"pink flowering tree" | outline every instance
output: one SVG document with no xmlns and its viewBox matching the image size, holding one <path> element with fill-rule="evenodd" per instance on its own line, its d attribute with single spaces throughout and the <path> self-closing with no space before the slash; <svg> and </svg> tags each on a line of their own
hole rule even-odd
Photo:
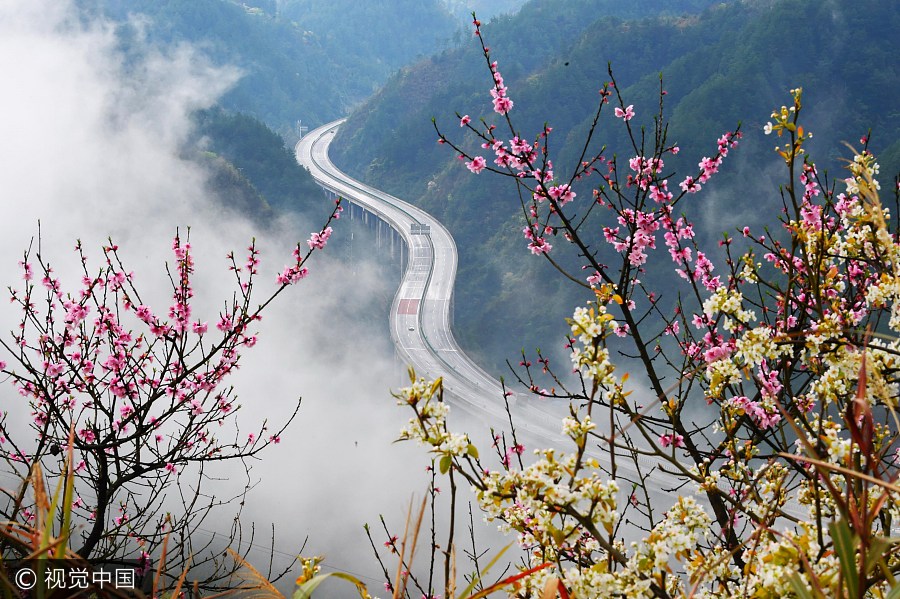
<svg viewBox="0 0 900 599">
<path fill-rule="evenodd" d="M 81 263 L 81 287 L 67 291 L 41 251 L 27 250 L 21 263 L 23 285 L 9 288 L 11 301 L 21 309 L 21 318 L 8 337 L 0 339 L 5 354 L 0 369 L 21 397 L 19 402 L 7 401 L 0 426 L 0 448 L 7 472 L 23 481 L 19 487 L 3 484 L 2 520 L 34 525 L 36 506 L 26 489 L 28 478 L 41 471 L 51 480 L 64 476 L 71 430 L 74 480 L 70 529 L 54 531 L 83 558 L 105 561 L 136 559 L 148 570 L 164 538 L 170 537 L 165 567 L 177 573 L 205 562 L 202 551 L 208 546 L 221 553 L 226 543 L 242 544 L 237 516 L 229 539 L 227 530 L 214 548 L 208 536 L 193 535 L 215 507 L 243 497 L 221 499 L 203 492 L 204 480 L 212 463 L 227 461 L 244 473 L 250 487 L 248 461 L 269 445 L 277 442 L 299 407 L 283 423 L 255 422 L 250 430 L 238 428 L 236 414 L 241 410 L 227 377 L 240 366 L 242 353 L 257 344 L 256 326 L 268 304 L 308 273 L 306 264 L 313 252 L 323 249 L 342 210 L 339 201 L 324 227 L 294 249 L 292 261 L 274 278 L 274 290 L 258 301 L 259 250 L 254 240 L 242 257 L 227 255 L 235 289 L 216 314 L 197 314 L 194 309 L 194 254 L 189 238 L 177 233 L 172 244 L 173 260 L 165 267 L 171 286 L 170 304 L 160 309 L 148 306 L 139 288 L 139 278 L 124 267 L 119 248 L 111 242 L 102 249 L 102 261 L 94 266 L 79 242 L 75 248 Z M 32 431 L 15 430 L 6 416 L 28 410 Z M 12 545 L 2 547 L 4 557 L 11 557 Z"/>
<path fill-rule="evenodd" d="M 786 169 L 780 200 L 784 210 L 768 231 L 743 228 L 710 249 L 699 240 L 690 216 L 702 208 L 702 189 L 723 167 L 742 136 L 739 129 L 723 132 L 694 171 L 676 177 L 665 162 L 680 149 L 668 136 L 663 113 L 663 91 L 649 131 L 634 125 L 640 111 L 623 98 L 610 71 L 579 160 L 559 179 L 548 150 L 551 127 L 525 133 L 514 126 L 514 101 L 474 21 L 492 80 L 493 119 L 456 115 L 467 136 L 455 141 L 438 129 L 439 143 L 451 146 L 471 172 L 506 176 L 522 201 L 525 244 L 529 253 L 548 260 L 585 291 L 585 303 L 575 309 L 564 340 L 571 364 L 555 365 L 544 354 L 525 358 L 515 377 L 535 395 L 567 403 L 570 412 L 559 427 L 568 449 L 523 448 L 514 427 L 496 437 L 492 455 L 478 453 L 465 434 L 450 429 L 440 384 L 418 380 L 398 393 L 399 403 L 415 412 L 401 436 L 426 446 L 450 481 L 466 480 L 487 518 L 515 536 L 526 557 L 516 566 L 525 576 L 510 582 L 515 597 L 736 597 L 895 597 L 900 559 L 892 528 L 900 515 L 897 375 L 900 356 L 900 249 L 896 224 L 879 200 L 878 166 L 863 137 L 843 179 L 828 179 L 805 152 L 810 135 L 801 125 L 802 89 L 791 90 L 791 103 L 774 111 L 764 133 L 778 136 L 777 153 Z M 624 126 L 631 144 L 615 153 L 589 151 L 602 118 Z M 567 272 L 557 254 L 575 252 L 581 269 Z M 626 363 L 637 377 L 620 371 Z M 456 554 L 444 543 L 447 560 Z"/>
</svg>

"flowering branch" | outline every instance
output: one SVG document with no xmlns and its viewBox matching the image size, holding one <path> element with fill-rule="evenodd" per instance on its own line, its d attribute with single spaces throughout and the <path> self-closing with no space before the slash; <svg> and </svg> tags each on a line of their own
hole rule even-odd
<svg viewBox="0 0 900 599">
<path fill-rule="evenodd" d="M 294 262 L 275 278 L 276 289 L 256 305 L 253 293 L 259 274 L 259 251 L 255 239 L 246 249 L 245 260 L 227 255 L 237 287 L 212 322 L 194 314 L 194 258 L 189 236 L 176 233 L 172 243 L 173 261 L 166 270 L 171 288 L 171 302 L 161 314 L 143 301 L 135 275 L 124 267 L 118 246 L 110 242 L 102 248 L 102 266 L 93 270 L 80 241 L 74 246 L 81 265 L 81 288 L 68 293 L 39 249 L 26 251 L 21 262 L 24 286 L 10 289 L 10 300 L 22 310 L 19 324 L 8 339 L 0 338 L 8 362 L 0 360 L 0 368 L 30 407 L 33 441 L 10 429 L 0 420 L 0 451 L 10 470 L 24 479 L 35 463 L 51 476 L 63 476 L 61 450 L 73 429 L 75 496 L 71 508 L 74 523 L 68 532 L 82 557 L 108 560 L 137 555 L 149 566 L 152 553 L 169 533 L 183 540 L 178 551 L 168 551 L 174 568 L 181 568 L 196 547 L 191 535 L 214 507 L 227 502 L 200 492 L 207 465 L 221 460 L 242 463 L 249 481 L 240 499 L 250 487 L 247 459 L 255 457 L 266 447 L 277 442 L 299 410 L 300 400 L 286 420 L 273 428 L 266 419 L 249 433 L 242 433 L 235 418 L 241 407 L 227 377 L 240 367 L 242 352 L 257 345 L 256 325 L 266 307 L 288 287 L 306 276 L 310 255 L 324 248 L 342 208 L 339 201 L 323 228 L 294 250 Z M 11 501 L 3 509 L 3 520 L 31 522 L 35 514 L 22 488 L 7 494 Z M 233 433 L 224 432 L 226 423 L 232 424 Z M 171 512 L 174 500 L 182 510 Z"/>
</svg>

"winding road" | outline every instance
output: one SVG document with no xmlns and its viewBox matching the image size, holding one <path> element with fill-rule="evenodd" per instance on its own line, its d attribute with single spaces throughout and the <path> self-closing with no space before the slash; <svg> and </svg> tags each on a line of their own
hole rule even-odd
<svg viewBox="0 0 900 599">
<path fill-rule="evenodd" d="M 402 361 L 413 366 L 418 374 L 427 378 L 443 377 L 445 392 L 449 394 L 454 404 L 476 415 L 506 420 L 501 384 L 466 356 L 455 340 L 450 327 L 453 290 L 457 266 L 457 251 L 453 238 L 442 224 L 426 212 L 402 200 L 353 179 L 336 168 L 328 157 L 328 147 L 343 119 L 326 124 L 307 133 L 295 146 L 297 161 L 308 170 L 319 185 L 374 214 L 396 230 L 408 247 L 409 259 L 391 307 L 390 322 L 391 337 Z"/>
</svg>

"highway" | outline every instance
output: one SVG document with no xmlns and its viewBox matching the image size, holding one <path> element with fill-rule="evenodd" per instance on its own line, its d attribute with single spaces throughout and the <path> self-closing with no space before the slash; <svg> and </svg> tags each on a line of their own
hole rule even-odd
<svg viewBox="0 0 900 599">
<path fill-rule="evenodd" d="M 390 310 L 390 328 L 392 340 L 402 361 L 413 366 L 418 374 L 426 378 L 443 377 L 445 393 L 451 395 L 452 403 L 476 415 L 505 420 L 505 409 L 502 403 L 502 389 L 498 382 L 469 358 L 459 347 L 453 336 L 450 325 L 453 288 L 457 266 L 457 253 L 454 239 L 442 224 L 426 212 L 402 200 L 353 179 L 336 168 L 328 157 L 328 147 L 342 119 L 310 131 L 295 146 L 297 161 L 307 168 L 319 185 L 378 216 L 399 233 L 408 249 L 408 262 Z"/>
</svg>

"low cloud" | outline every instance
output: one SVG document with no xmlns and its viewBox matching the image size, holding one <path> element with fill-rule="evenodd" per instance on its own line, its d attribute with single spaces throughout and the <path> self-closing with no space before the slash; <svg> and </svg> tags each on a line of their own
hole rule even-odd
<svg viewBox="0 0 900 599">
<path fill-rule="evenodd" d="M 263 252 L 262 287 L 272 290 L 275 275 L 290 259 L 290 249 L 320 225 L 286 218 L 263 231 L 246 219 L 223 214 L 219 200 L 208 195 L 205 170 L 181 155 L 182 144 L 189 137 L 191 111 L 209 106 L 241 76 L 236 69 L 216 67 L 192 47 L 145 48 L 137 62 L 125 61 L 117 48 L 114 28 L 106 22 L 83 23 L 70 3 L 57 0 L 0 3 L 0 66 L 5 88 L 0 100 L 0 181 L 4 215 L 0 240 L 0 281 L 5 286 L 22 282 L 17 262 L 36 237 L 40 220 L 41 251 L 72 291 L 77 290 L 79 264 L 71 249 L 80 238 L 92 259 L 100 258 L 99 246 L 110 236 L 116 240 L 141 289 L 149 289 L 158 306 L 168 306 L 165 265 L 176 228 L 191 227 L 191 241 L 196 250 L 198 311 L 213 323 L 221 301 L 230 295 L 233 284 L 224 256 L 230 250 L 240 251 L 255 235 Z M 260 481 L 249 497 L 243 514 L 265 531 L 274 522 L 276 558 L 294 554 L 308 535 L 307 553 L 325 553 L 330 564 L 371 576 L 378 575 L 360 526 L 383 512 L 401 522 L 410 492 L 425 490 L 425 455 L 410 445 L 390 445 L 406 416 L 395 407 L 388 391 L 402 382 L 380 320 L 389 279 L 377 262 L 348 265 L 328 256 L 328 250 L 313 259 L 311 276 L 275 303 L 259 326 L 260 344 L 246 354 L 240 372 L 234 377 L 248 430 L 265 418 L 277 424 L 290 414 L 297 397 L 304 397 L 300 413 L 281 444 L 269 448 L 253 466 L 253 478 Z M 28 408 L 9 383 L 0 389 L 0 399 L 12 422 L 25 422 Z M 17 312 L 3 302 L 0 330 L 12 330 Z M 266 533 L 255 541 L 264 548 L 272 544 Z M 214 531 L 215 521 L 208 521 L 199 535 Z M 230 523 L 231 514 L 226 508 L 217 520 Z M 229 484 L 214 483 L 223 496 Z"/>
</svg>

